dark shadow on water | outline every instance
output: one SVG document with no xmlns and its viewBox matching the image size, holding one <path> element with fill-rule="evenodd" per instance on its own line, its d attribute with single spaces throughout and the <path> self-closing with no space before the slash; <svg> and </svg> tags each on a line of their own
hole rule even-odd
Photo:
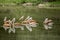
<svg viewBox="0 0 60 40">
<path fill-rule="evenodd" d="M 9 34 L 7 30 L 6 32 L 4 29 L 0 27 L 0 40 L 16 40 L 16 34 L 13 33 Z"/>
</svg>

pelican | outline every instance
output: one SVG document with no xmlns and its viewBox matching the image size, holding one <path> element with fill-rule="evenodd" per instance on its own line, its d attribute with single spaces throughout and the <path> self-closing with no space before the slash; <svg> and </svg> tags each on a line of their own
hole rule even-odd
<svg viewBox="0 0 60 40">
<path fill-rule="evenodd" d="M 45 30 L 52 29 L 53 23 L 51 19 L 46 18 L 43 23 L 44 23 L 44 28 L 47 29 Z"/>
</svg>

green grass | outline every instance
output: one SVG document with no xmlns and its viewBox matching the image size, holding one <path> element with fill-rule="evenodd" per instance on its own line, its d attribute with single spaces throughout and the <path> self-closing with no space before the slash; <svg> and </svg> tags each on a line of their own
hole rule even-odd
<svg viewBox="0 0 60 40">
<path fill-rule="evenodd" d="M 60 1 L 55 1 L 57 2 L 50 2 L 48 3 L 55 4 L 60 4 Z"/>
<path fill-rule="evenodd" d="M 32 32 L 29 32 L 25 27 L 25 30 L 23 31 L 20 29 L 16 29 L 16 33 L 14 35 L 13 33 L 9 34 L 8 35 L 8 31 L 9 30 L 5 31 L 4 30 L 1 26 L 0 29 L 0 40 L 60 40 L 60 7 L 59 9 L 55 8 L 39 8 L 32 6 L 34 7 L 29 7 L 15 6 L 7 6 L 3 7 L 0 7 L 0 26 L 4 25 L 3 24 L 3 20 L 6 15 L 8 18 L 9 19 L 11 19 L 15 17 L 17 21 L 19 18 L 19 16 L 20 18 L 23 14 L 26 18 L 28 15 L 33 17 L 33 19 L 37 21 L 39 24 L 35 29 L 34 27 Z M 54 25 L 52 30 L 45 30 L 42 23 L 43 21 L 46 17 L 50 18 L 54 21 Z M 9 10 L 9 11 L 8 12 L 8 10 Z"/>
<path fill-rule="evenodd" d="M 0 3 L 10 3 L 17 2 L 21 2 L 21 0 L 0 0 Z"/>
<path fill-rule="evenodd" d="M 26 2 L 38 2 L 38 0 L 0 0 L 0 3 L 21 3 L 25 1 Z"/>
</svg>

